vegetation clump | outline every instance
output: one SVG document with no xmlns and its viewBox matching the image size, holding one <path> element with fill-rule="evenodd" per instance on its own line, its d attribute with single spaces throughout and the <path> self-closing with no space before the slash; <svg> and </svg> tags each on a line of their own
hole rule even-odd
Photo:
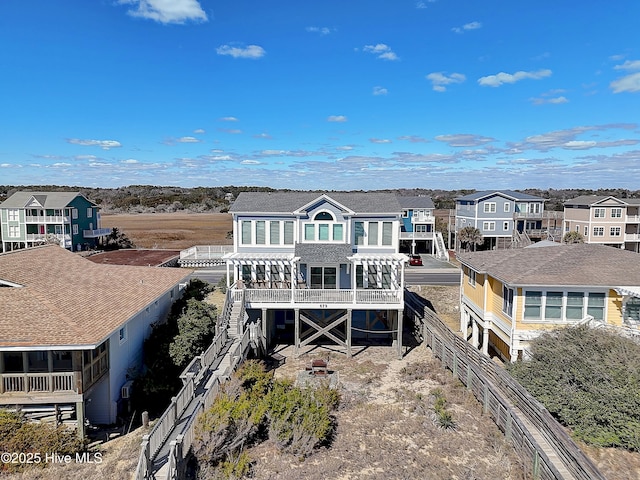
<svg viewBox="0 0 640 480">
<path fill-rule="evenodd" d="M 214 338 L 217 315 L 216 307 L 205 302 L 207 295 L 215 289 L 212 285 L 194 278 L 186 287 L 181 298 L 174 303 L 166 322 L 155 324 L 148 339 L 145 341 L 143 351 L 144 373 L 135 377 L 133 397 L 134 409 L 138 411 L 146 410 L 153 414 L 159 414 L 167 407 L 171 398 L 181 387 L 179 375 L 192 359 L 206 349 Z"/>
<path fill-rule="evenodd" d="M 575 437 L 591 445 L 603 447 L 618 447 L 633 451 L 640 451 L 640 360 L 640 345 L 616 334 L 586 326 L 576 326 L 545 333 L 531 343 L 531 360 L 518 362 L 508 366 L 510 373 L 564 425 L 572 430 Z"/>
<path fill-rule="evenodd" d="M 435 423 L 441 428 L 446 430 L 455 429 L 456 425 L 451 412 L 446 409 L 447 401 L 443 391 L 439 388 L 435 388 L 431 393 L 434 402 L 433 406 Z"/>
<path fill-rule="evenodd" d="M 222 388 L 211 408 L 202 414 L 196 427 L 196 439 L 194 443 L 194 453 L 197 458 L 200 478 L 239 478 L 249 473 L 251 462 L 245 449 L 269 440 L 281 450 L 303 458 L 309 456 L 315 448 L 329 441 L 333 433 L 334 423 L 332 412 L 339 404 L 339 394 L 327 386 L 315 388 L 300 388 L 285 380 L 274 380 L 271 373 L 265 371 L 264 363 L 249 359 Z"/>
<path fill-rule="evenodd" d="M 30 466 L 47 466 L 45 455 L 52 451 L 60 456 L 71 455 L 75 458 L 75 454 L 86 449 L 85 443 L 78 438 L 75 429 L 70 429 L 63 425 L 58 426 L 48 423 L 37 423 L 29 421 L 23 416 L 17 413 L 6 410 L 0 410 L 0 451 L 19 455 L 14 462 L 12 458 L 3 459 L 0 463 L 0 473 L 15 472 L 20 471 Z"/>
</svg>

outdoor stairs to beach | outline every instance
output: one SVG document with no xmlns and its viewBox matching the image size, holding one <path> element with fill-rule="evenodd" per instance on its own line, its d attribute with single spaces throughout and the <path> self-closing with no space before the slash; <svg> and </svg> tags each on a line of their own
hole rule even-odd
<svg viewBox="0 0 640 480">
<path fill-rule="evenodd" d="M 243 311 L 242 307 L 241 302 L 234 302 L 232 306 L 231 314 L 230 315 L 228 329 L 228 333 L 230 337 L 234 337 L 238 336 L 238 327 L 239 323 L 244 319 L 241 318 Z"/>
</svg>

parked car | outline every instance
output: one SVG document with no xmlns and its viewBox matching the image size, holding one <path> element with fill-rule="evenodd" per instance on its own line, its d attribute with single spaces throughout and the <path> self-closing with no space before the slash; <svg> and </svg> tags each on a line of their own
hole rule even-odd
<svg viewBox="0 0 640 480">
<path fill-rule="evenodd" d="M 414 266 L 421 266 L 423 265 L 421 256 L 419 255 L 410 255 L 409 264 L 409 265 Z"/>
</svg>

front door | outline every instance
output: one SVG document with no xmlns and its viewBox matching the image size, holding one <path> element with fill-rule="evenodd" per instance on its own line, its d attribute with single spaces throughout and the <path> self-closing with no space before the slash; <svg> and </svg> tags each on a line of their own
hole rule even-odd
<svg viewBox="0 0 640 480">
<path fill-rule="evenodd" d="M 310 277 L 310 287 L 313 289 L 337 289 L 337 267 L 310 267 L 311 274 Z"/>
</svg>

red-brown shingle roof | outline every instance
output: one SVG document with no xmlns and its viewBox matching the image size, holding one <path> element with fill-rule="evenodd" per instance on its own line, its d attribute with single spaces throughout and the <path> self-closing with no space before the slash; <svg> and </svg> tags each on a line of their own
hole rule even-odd
<svg viewBox="0 0 640 480">
<path fill-rule="evenodd" d="M 23 287 L 0 287 L 0 347 L 25 346 L 47 346 L 96 345 L 138 313 L 177 284 L 184 281 L 191 271 L 182 269 L 150 267 L 140 267 L 96 264 L 57 246 L 45 246 L 0 254 L 0 282 L 17 284 Z"/>
</svg>

